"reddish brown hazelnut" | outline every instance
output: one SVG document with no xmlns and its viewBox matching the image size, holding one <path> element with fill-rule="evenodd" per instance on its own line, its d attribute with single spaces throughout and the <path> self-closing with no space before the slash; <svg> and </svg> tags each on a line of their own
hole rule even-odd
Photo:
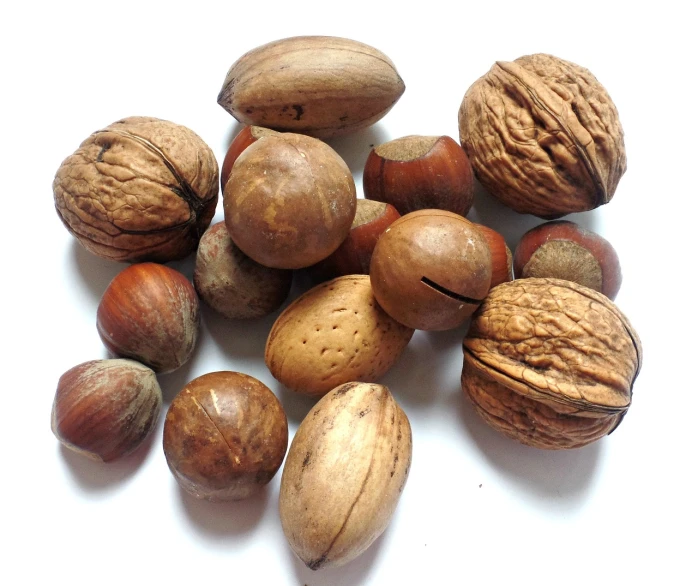
<svg viewBox="0 0 698 586">
<path fill-rule="evenodd" d="M 392 205 L 376 201 L 364 199 L 358 199 L 357 204 L 357 210 L 349 234 L 337 250 L 328 257 L 312 267 L 312 273 L 317 279 L 327 280 L 346 275 L 355 274 L 369 274 L 370 263 L 372 254 L 379 237 L 385 230 L 389 226 L 400 217 L 399 213 Z"/>
<path fill-rule="evenodd" d="M 221 169 L 221 192 L 223 191 L 231 170 L 235 162 L 241 153 L 251 144 L 255 142 L 262 136 L 269 135 L 278 134 L 276 131 L 258 126 L 245 126 L 235 137 L 231 143 L 225 156 Z"/>
<path fill-rule="evenodd" d="M 224 209 L 226 226 L 233 241 L 247 255 L 262 265 L 275 268 L 296 269 L 310 266 L 329 256 L 348 235 L 356 208 L 356 192 L 352 175 L 346 164 L 333 149 L 318 139 L 291 133 L 281 133 L 262 137 L 245 149 L 234 164 L 224 190 Z"/>
<path fill-rule="evenodd" d="M 232 241 L 228 233 L 224 222 L 219 222 L 207 230 L 201 238 L 197 252 L 194 273 L 194 286 L 201 299 L 217 312 L 230 319 L 242 319 L 262 317 L 275 311 L 287 297 L 292 283 L 292 271 L 265 267 L 246 256 Z"/>
<path fill-rule="evenodd" d="M 54 400 L 51 418 L 51 427 L 54 434 L 65 446 L 92 459 L 108 462 L 133 452 L 152 431 L 158 419 L 162 404 L 161 391 L 154 372 L 136 361 L 121 359 L 105 359 L 85 362 L 70 369 L 60 377 Z"/>
<path fill-rule="evenodd" d="M 545 277 L 569 280 L 602 293 L 612 300 L 616 297 L 622 282 L 621 268 L 617 254 L 611 244 L 601 236 L 572 222 L 560 220 L 542 224 L 526 232 L 517 246 L 514 256 L 514 273 L 516 278 Z"/>
<path fill-rule="evenodd" d="M 257 492 L 272 479 L 282 463 L 288 443 L 287 419 L 281 404 L 271 390 L 258 380 L 242 373 L 224 371 L 206 374 L 191 381 L 174 399 L 168 410 L 164 426 L 163 445 L 168 464 L 177 481 L 184 490 L 196 497 L 216 501 L 245 499 Z"/>
<path fill-rule="evenodd" d="M 395 320 L 411 328 L 426 330 L 444 330 L 456 327 L 465 321 L 479 305 L 489 290 L 492 272 L 491 254 L 485 238 L 474 224 L 461 216 L 447 211 L 437 210 L 422 210 L 405 215 L 393 223 L 379 239 L 373 254 L 370 269 L 370 279 L 375 297 L 383 309 Z"/>
<path fill-rule="evenodd" d="M 181 273 L 166 266 L 154 263 L 140 263 L 126 268 L 115 277 L 105 291 L 98 307 L 97 318 L 97 328 L 103 343 L 114 356 L 136 359 L 159 373 L 171 372 L 185 363 L 193 353 L 198 334 L 199 320 L 199 301 L 193 286 Z"/>
<path fill-rule="evenodd" d="M 390 141 L 372 149 L 366 162 L 363 178 L 364 194 L 366 198 L 391 203 L 402 215 L 421 209 L 441 209 L 465 216 L 472 205 L 474 189 L 472 170 L 467 156 L 459 144 L 448 136 L 416 136 L 412 135 Z"/>
<path fill-rule="evenodd" d="M 513 279 L 512 264 L 512 254 L 504 238 L 500 233 L 489 227 L 481 224 L 475 224 L 479 229 L 485 238 L 489 247 L 492 259 L 492 276 L 490 288 Z"/>
</svg>

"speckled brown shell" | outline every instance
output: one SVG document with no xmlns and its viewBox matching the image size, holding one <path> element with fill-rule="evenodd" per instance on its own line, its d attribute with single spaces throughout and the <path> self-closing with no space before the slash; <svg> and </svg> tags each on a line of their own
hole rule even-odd
<svg viewBox="0 0 698 586">
<path fill-rule="evenodd" d="M 384 54 L 371 46 L 349 39 L 324 36 L 303 36 L 278 40 L 253 49 L 236 61 L 228 71 L 218 98 L 218 103 L 241 123 L 306 134 L 322 138 L 344 134 L 369 126 L 387 114 L 406 89 L 391 60 Z"/>
<path fill-rule="evenodd" d="M 343 565 L 363 553 L 386 528 L 396 507 L 410 470 L 412 451 L 411 429 L 408 419 L 387 388 L 381 385 L 352 382 L 338 387 L 321 399 L 302 422 L 292 442 L 281 480 L 279 508 L 283 530 L 293 550 L 308 567 L 315 570 Z"/>
<path fill-rule="evenodd" d="M 263 266 L 246 256 L 232 241 L 228 233 L 224 222 L 219 222 L 208 229 L 201 238 L 197 252 L 194 274 L 194 284 L 197 292 L 204 302 L 225 317 L 232 319 L 247 319 L 265 316 L 279 308 L 288 295 L 292 281 L 292 271 L 271 268 Z"/>
<path fill-rule="evenodd" d="M 374 382 L 387 372 L 397 360 L 411 338 L 413 330 L 398 323 L 383 311 L 374 299 L 368 275 L 348 275 L 320 284 L 297 299 L 284 310 L 271 329 L 265 348 L 265 362 L 274 377 L 290 389 L 308 395 L 321 396 L 340 384 L 353 381 Z"/>
<path fill-rule="evenodd" d="M 346 164 L 334 150 L 320 140 L 299 134 L 287 133 L 263 136 L 244 150 L 235 162 L 224 190 L 224 209 L 226 226 L 233 241 L 245 254 L 264 266 L 286 269 L 295 269 L 310 266 L 327 257 L 338 248 L 349 232 L 356 209 L 356 190 L 352 175 Z"/>
<path fill-rule="evenodd" d="M 146 261 L 165 262 L 185 257 L 196 248 L 198 241 L 214 215 L 218 197 L 218 166 L 213 152 L 195 133 L 183 126 L 155 118 L 133 117 L 123 119 L 94 133 L 83 142 L 77 151 L 62 163 L 56 174 L 53 185 L 56 210 L 67 228 L 89 251 L 103 258 L 119 261 Z"/>
<path fill-rule="evenodd" d="M 223 371 L 205 374 L 191 381 L 174 399 L 167 412 L 164 429 L 163 446 L 169 467 L 181 487 L 195 497 L 215 501 L 243 499 L 253 495 L 271 480 L 281 465 L 287 448 L 288 436 L 287 420 L 281 404 L 271 390 L 258 380 L 242 373 Z"/>
<path fill-rule="evenodd" d="M 463 342 L 464 358 L 462 385 L 478 412 L 491 426 L 509 436 L 531 446 L 550 449 L 579 447 L 597 440 L 617 427 L 631 404 L 632 388 L 641 366 L 642 352 L 639 338 L 627 319 L 606 296 L 575 283 L 556 279 L 532 278 L 505 283 L 493 288 L 472 319 L 470 329 Z"/>
<path fill-rule="evenodd" d="M 465 94 L 459 112 L 460 140 L 469 157 L 477 177 L 486 190 L 506 205 L 521 213 L 528 213 L 551 219 L 571 213 L 593 209 L 610 201 L 626 168 L 626 157 L 622 130 L 616 109 L 605 89 L 587 69 L 550 55 L 534 54 L 510 62 L 498 61 L 488 73 L 474 83 Z"/>
</svg>

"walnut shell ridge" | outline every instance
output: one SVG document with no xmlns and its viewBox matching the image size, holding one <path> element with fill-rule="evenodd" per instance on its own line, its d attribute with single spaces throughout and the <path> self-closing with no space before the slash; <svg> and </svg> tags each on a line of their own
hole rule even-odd
<svg viewBox="0 0 698 586">
<path fill-rule="evenodd" d="M 534 54 L 509 62 L 499 61 L 467 90 L 459 111 L 460 141 L 469 157 L 477 178 L 489 193 L 519 213 L 529 213 L 547 219 L 554 219 L 570 213 L 594 209 L 610 201 L 626 168 L 626 157 L 622 129 L 616 108 L 605 89 L 587 69 L 550 55 Z"/>
<path fill-rule="evenodd" d="M 474 315 L 463 343 L 464 359 L 462 378 L 463 389 L 487 423 L 512 438 L 531 446 L 550 449 L 573 448 L 588 444 L 613 431 L 620 423 L 631 404 L 632 388 L 641 366 L 642 350 L 639 337 L 627 319 L 609 299 L 602 294 L 572 282 L 556 279 L 529 278 L 505 283 L 493 288 Z"/>
<path fill-rule="evenodd" d="M 185 257 L 195 249 L 201 236 L 213 218 L 218 198 L 218 166 L 212 150 L 190 129 L 168 121 L 146 117 L 130 117 L 118 121 L 92 134 L 59 167 L 53 183 L 56 210 L 67 229 L 91 252 L 105 259 L 129 262 L 165 262 Z"/>
</svg>

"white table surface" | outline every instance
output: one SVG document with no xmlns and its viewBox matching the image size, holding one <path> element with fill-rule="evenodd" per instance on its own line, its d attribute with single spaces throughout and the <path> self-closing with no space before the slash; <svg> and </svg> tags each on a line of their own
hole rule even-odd
<svg viewBox="0 0 698 586">
<path fill-rule="evenodd" d="M 3 210 L 2 246 L 7 258 L 2 280 L 4 363 L 1 488 L 3 548 L 0 584 L 268 584 L 272 585 L 511 584 L 695 584 L 696 465 L 696 289 L 694 271 L 697 148 L 695 68 L 698 51 L 687 3 L 666 1 L 649 8 L 617 2 L 429 2 L 420 4 L 367 2 L 164 3 L 143 1 L 7 3 L 0 8 Z M 58 376 L 77 363 L 107 356 L 95 329 L 96 306 L 107 284 L 125 265 L 101 260 L 84 251 L 62 226 L 53 207 L 51 184 L 58 166 L 91 132 L 127 115 L 149 115 L 188 125 L 211 146 L 220 162 L 239 126 L 215 101 L 229 66 L 246 51 L 271 40 L 302 34 L 323 34 L 350 37 L 381 49 L 394 61 L 408 89 L 392 111 L 374 127 L 331 142 L 351 167 L 360 193 L 362 168 L 371 145 L 409 134 L 458 135 L 457 113 L 464 91 L 495 62 L 544 51 L 588 67 L 605 86 L 618 108 L 625 133 L 628 167 L 610 204 L 592 212 L 568 216 L 610 239 L 619 254 L 625 278 L 616 302 L 640 334 L 645 354 L 629 414 L 615 433 L 585 448 L 564 452 L 539 451 L 518 444 L 485 427 L 460 391 L 461 343 L 466 327 L 443 333 L 417 333 L 394 369 L 383 379 L 405 410 L 413 427 L 413 465 L 402 498 L 388 529 L 364 555 L 343 568 L 312 572 L 296 559 L 285 541 L 277 513 L 280 472 L 258 498 L 232 504 L 201 503 L 180 491 L 161 453 L 162 419 L 148 444 L 130 457 L 109 465 L 95 463 L 61 448 L 50 431 L 49 416 Z M 212 370 L 240 370 L 261 379 L 280 397 L 287 411 L 291 436 L 313 402 L 284 390 L 264 367 L 262 347 L 276 314 L 253 323 L 230 323 L 205 310 L 199 345 L 191 362 L 161 379 L 166 405 L 188 380 Z M 480 193 L 469 217 L 503 231 L 512 250 L 522 234 L 542 220 L 516 214 Z M 172 265 L 191 277 L 193 258 Z M 214 222 L 224 219 L 220 201 Z"/>
</svg>

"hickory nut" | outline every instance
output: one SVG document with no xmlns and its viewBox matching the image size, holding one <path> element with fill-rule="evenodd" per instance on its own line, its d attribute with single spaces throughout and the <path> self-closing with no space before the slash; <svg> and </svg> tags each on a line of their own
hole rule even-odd
<svg viewBox="0 0 698 586">
<path fill-rule="evenodd" d="M 239 121 L 246 124 L 306 134 L 322 138 L 348 133 L 373 124 L 388 112 L 404 92 L 405 86 L 394 65 L 386 55 L 370 46 L 348 39 L 323 36 L 303 36 L 279 40 L 253 49 L 236 61 L 228 72 L 218 98 L 218 103 Z"/>
<path fill-rule="evenodd" d="M 86 362 L 69 369 L 60 378 L 54 400 L 51 418 L 51 427 L 54 434 L 65 446 L 87 457 L 108 462 L 133 452 L 152 431 L 158 419 L 162 404 L 161 391 L 154 372 L 141 364 L 132 360 L 120 359 L 105 359 Z"/>
<path fill-rule="evenodd" d="M 576 283 L 555 279 L 530 278 L 508 282 L 493 288 L 472 319 L 469 331 L 463 342 L 464 356 L 462 386 L 478 412 L 488 424 L 512 438 L 531 446 L 550 449 L 573 448 L 588 444 L 613 431 L 620 423 L 631 403 L 632 388 L 641 366 L 642 352 L 639 338 L 627 319 L 606 296 Z"/>
<path fill-rule="evenodd" d="M 123 119 L 94 133 L 83 142 L 77 151 L 63 162 L 57 172 L 53 185 L 56 210 L 67 228 L 87 250 L 103 258 L 121 261 L 147 261 L 164 262 L 185 257 L 195 249 L 199 239 L 214 215 L 218 197 L 218 166 L 213 152 L 196 134 L 187 128 L 168 121 L 144 117 L 132 117 Z"/>
<path fill-rule="evenodd" d="M 409 473 L 412 451 L 412 441 L 409 421 L 386 387 L 377 384 L 349 383 L 335 389 L 318 402 L 301 423 L 291 445 L 281 479 L 279 507 L 283 530 L 294 552 L 312 570 L 345 564 L 364 552 L 386 528 L 395 509 Z"/>
<path fill-rule="evenodd" d="M 460 140 L 469 157 L 477 178 L 488 192 L 515 211 L 552 219 L 574 212 L 590 210 L 609 202 L 626 167 L 626 158 L 622 130 L 616 109 L 605 89 L 589 71 L 577 65 L 550 55 L 534 54 L 509 62 L 499 61 L 467 90 L 459 111 Z"/>
</svg>

